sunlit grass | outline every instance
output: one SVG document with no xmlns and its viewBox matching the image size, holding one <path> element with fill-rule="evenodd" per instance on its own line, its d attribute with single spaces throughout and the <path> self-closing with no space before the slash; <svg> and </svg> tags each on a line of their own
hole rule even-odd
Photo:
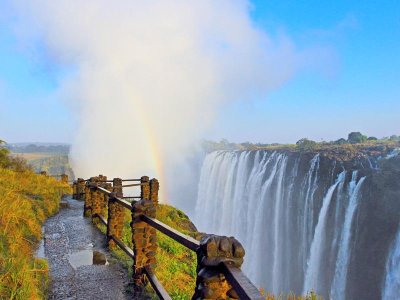
<svg viewBox="0 0 400 300">
<path fill-rule="evenodd" d="M 18 172 L 0 168 L 0 299 L 39 299 L 44 298 L 48 279 L 48 268 L 46 260 L 34 257 L 34 252 L 41 238 L 41 228 L 46 218 L 58 212 L 60 197 L 64 194 L 70 193 L 70 187 L 52 178 L 34 174 L 32 171 Z"/>
</svg>

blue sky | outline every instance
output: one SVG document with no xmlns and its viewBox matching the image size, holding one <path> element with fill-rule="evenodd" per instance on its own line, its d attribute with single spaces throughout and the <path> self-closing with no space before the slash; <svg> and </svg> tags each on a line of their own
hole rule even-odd
<svg viewBox="0 0 400 300">
<path fill-rule="evenodd" d="M 216 139 L 225 138 L 235 141 L 271 142 L 293 142 L 305 136 L 317 140 L 331 140 L 346 136 L 349 131 L 361 131 L 368 135 L 383 136 L 400 133 L 400 0 L 368 1 L 317 1 L 313 0 L 299 1 L 286 0 L 276 1 L 258 0 L 253 2 L 252 17 L 257 26 L 274 37 L 283 34 L 289 37 L 299 51 L 307 49 L 320 49 L 324 55 L 320 66 L 309 67 L 306 62 L 291 80 L 264 98 L 249 102 L 238 102 L 222 108 L 215 127 L 207 136 Z M 7 6 L 0 6 L 0 138 L 12 142 L 34 141 L 47 142 L 70 142 L 75 128 L 72 113 L 63 101 L 55 101 L 59 79 L 66 71 L 64 66 L 53 66 L 45 52 L 36 51 L 34 56 L 16 37 L 10 23 Z"/>
</svg>

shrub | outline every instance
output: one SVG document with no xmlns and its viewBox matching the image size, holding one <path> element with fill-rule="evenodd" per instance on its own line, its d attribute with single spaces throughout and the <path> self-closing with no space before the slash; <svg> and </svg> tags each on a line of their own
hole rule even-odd
<svg viewBox="0 0 400 300">
<path fill-rule="evenodd" d="M 367 136 L 364 135 L 359 132 L 350 132 L 348 136 L 348 142 L 352 144 L 356 144 L 365 142 L 366 140 L 367 142 Z"/>
</svg>

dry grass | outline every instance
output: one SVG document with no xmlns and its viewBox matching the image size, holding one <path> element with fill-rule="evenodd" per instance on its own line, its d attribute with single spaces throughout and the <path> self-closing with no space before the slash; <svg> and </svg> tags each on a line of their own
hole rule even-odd
<svg viewBox="0 0 400 300">
<path fill-rule="evenodd" d="M 15 157 L 20 157 L 29 161 L 37 159 L 41 159 L 56 156 L 60 156 L 59 154 L 47 153 L 12 153 L 11 155 Z"/>
<path fill-rule="evenodd" d="M 300 296 L 296 295 L 293 293 L 288 293 L 290 294 L 276 296 L 272 294 L 268 293 L 267 293 L 262 289 L 261 288 L 261 293 L 264 297 L 265 295 L 265 300 L 323 300 L 323 298 L 322 297 L 317 295 L 316 293 L 312 291 L 308 293 L 308 294 L 304 296 Z"/>
<path fill-rule="evenodd" d="M 57 181 L 53 178 L 37 175 L 30 171 L 18 172 L 0 168 L 0 299 L 39 299 L 44 298 L 45 288 L 47 281 L 47 262 L 42 259 L 34 258 L 34 252 L 41 238 L 41 227 L 46 218 L 58 212 L 59 201 L 62 194 L 70 193 L 70 187 Z"/>
</svg>

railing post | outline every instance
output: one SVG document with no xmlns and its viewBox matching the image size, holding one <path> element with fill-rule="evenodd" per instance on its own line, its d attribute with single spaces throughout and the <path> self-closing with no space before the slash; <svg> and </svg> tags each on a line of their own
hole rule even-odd
<svg viewBox="0 0 400 300">
<path fill-rule="evenodd" d="M 101 210 L 100 214 L 104 215 L 106 215 L 102 213 L 107 210 L 108 202 L 108 195 L 106 194 L 100 193 L 100 196 Z M 107 181 L 107 176 L 99 175 L 98 178 L 99 178 L 99 182 L 98 186 L 99 186 L 110 191 L 111 191 L 111 184 L 109 184 L 106 182 L 104 181 Z"/>
<path fill-rule="evenodd" d="M 60 181 L 63 183 L 69 184 L 68 183 L 68 175 L 64 174 L 62 174 L 61 177 Z"/>
<path fill-rule="evenodd" d="M 156 230 L 141 220 L 141 216 L 145 215 L 152 218 L 156 218 L 156 208 L 158 196 L 156 194 L 158 190 L 158 182 L 152 180 L 152 184 L 149 182 L 149 178 L 146 176 L 141 177 L 141 200 L 132 205 L 132 220 L 131 224 L 132 230 L 132 239 L 134 255 L 133 274 L 133 280 L 138 285 L 146 285 L 147 283 L 146 277 L 144 271 L 144 267 L 149 267 L 154 268 L 156 264 L 157 241 Z M 150 189 L 151 185 L 153 190 Z"/>
<path fill-rule="evenodd" d="M 149 177 L 146 176 L 142 176 L 141 179 L 141 196 L 140 194 L 141 199 L 149 199 L 150 197 L 150 190 Z"/>
<path fill-rule="evenodd" d="M 154 178 L 150 180 L 150 201 L 151 199 L 156 206 L 158 203 L 158 197 L 159 187 L 159 183 L 157 179 Z"/>
<path fill-rule="evenodd" d="M 85 186 L 85 180 L 82 178 L 78 178 L 77 181 L 77 191 L 76 198 L 74 199 L 82 200 L 83 198 Z"/>
<path fill-rule="evenodd" d="M 193 300 L 202 299 L 240 299 L 226 279 L 219 266 L 222 262 L 226 262 L 235 267 L 240 268 L 243 262 L 243 258 L 245 253 L 243 246 L 234 238 L 230 237 L 211 235 L 205 235 L 200 242 L 200 246 L 197 251 L 197 275 L 195 292 L 192 298 Z"/>
<path fill-rule="evenodd" d="M 91 187 L 91 210 L 92 222 L 93 224 L 97 224 L 98 222 L 97 218 L 94 217 L 98 214 L 101 214 L 102 206 L 102 198 L 100 192 L 98 191 L 96 187 Z M 98 181 L 98 177 L 95 177 L 94 180 L 95 183 L 99 182 Z"/>
<path fill-rule="evenodd" d="M 123 207 L 119 205 L 115 202 L 115 197 L 123 197 L 122 188 L 122 180 L 119 178 L 114 178 L 113 181 L 112 195 L 109 197 L 108 204 L 108 219 L 107 232 L 108 244 L 110 248 L 115 248 L 116 246 L 115 242 L 111 238 L 111 236 L 121 239 L 124 222 L 124 214 Z"/>
<path fill-rule="evenodd" d="M 91 177 L 86 183 L 85 187 L 84 208 L 84 217 L 88 217 L 91 216 L 91 192 L 90 183 L 93 182 L 93 177 Z"/>
<path fill-rule="evenodd" d="M 77 184 L 75 180 L 72 185 L 73 192 L 72 193 L 72 198 L 75 199 L 76 199 L 77 188 Z"/>
</svg>

